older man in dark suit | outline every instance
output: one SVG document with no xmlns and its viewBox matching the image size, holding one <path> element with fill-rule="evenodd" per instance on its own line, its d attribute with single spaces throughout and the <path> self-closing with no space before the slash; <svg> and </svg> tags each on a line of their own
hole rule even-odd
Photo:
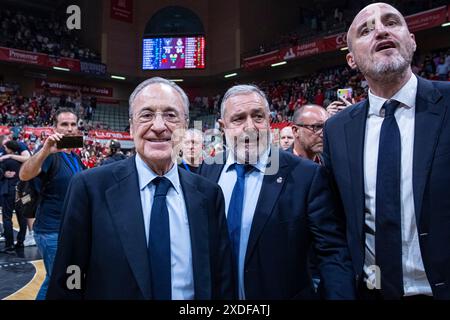
<svg viewBox="0 0 450 320">
<path fill-rule="evenodd" d="M 345 238 L 344 219 L 335 206 L 325 170 L 314 162 L 297 157 L 289 153 L 270 146 L 269 108 L 264 93 L 254 86 L 248 85 L 239 85 L 228 90 L 222 101 L 220 123 L 225 132 L 228 154 L 218 156 L 214 159 L 206 159 L 200 170 L 200 174 L 219 184 L 224 192 L 228 226 L 237 276 L 236 282 L 240 299 L 309 299 L 315 297 L 311 276 L 308 270 L 308 253 L 312 243 L 317 254 L 323 297 L 329 299 L 352 299 L 354 295 L 354 277 Z"/>
<path fill-rule="evenodd" d="M 66 198 L 59 245 L 47 298 L 52 299 L 154 299 L 161 300 L 202 299 L 232 299 L 234 294 L 231 253 L 229 244 L 222 192 L 218 186 L 201 177 L 181 169 L 175 164 L 177 152 L 174 146 L 181 141 L 181 137 L 187 125 L 189 104 L 186 94 L 174 83 L 161 78 L 152 78 L 140 84 L 130 96 L 130 113 L 131 129 L 137 153 L 134 157 L 92 170 L 74 177 Z M 81 282 L 78 286 L 76 281 L 77 271 L 81 274 Z"/>
</svg>

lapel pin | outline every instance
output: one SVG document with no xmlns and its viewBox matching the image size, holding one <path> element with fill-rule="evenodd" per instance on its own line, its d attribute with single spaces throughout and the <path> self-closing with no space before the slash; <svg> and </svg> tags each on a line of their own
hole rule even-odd
<svg viewBox="0 0 450 320">
<path fill-rule="evenodd" d="M 277 183 L 282 183 L 283 179 L 282 177 L 278 177 L 277 179 Z"/>
</svg>

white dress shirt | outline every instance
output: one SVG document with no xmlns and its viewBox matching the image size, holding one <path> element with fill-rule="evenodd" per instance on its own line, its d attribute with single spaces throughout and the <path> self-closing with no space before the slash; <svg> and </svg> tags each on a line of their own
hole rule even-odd
<svg viewBox="0 0 450 320">
<path fill-rule="evenodd" d="M 171 169 L 164 175 L 173 184 L 167 193 L 166 200 L 169 215 L 170 235 L 171 263 L 171 274 L 172 300 L 194 300 L 194 290 L 191 243 L 187 211 L 179 178 L 178 167 L 174 164 Z M 141 202 L 142 206 L 146 237 L 148 244 L 151 211 L 155 189 L 155 185 L 151 182 L 154 178 L 158 177 L 137 154 L 135 159 L 138 176 Z"/>
<path fill-rule="evenodd" d="M 401 103 L 395 113 L 395 117 L 399 127 L 401 139 L 401 184 L 400 188 L 401 206 L 402 250 L 402 263 L 404 290 L 405 296 L 420 294 L 433 295 L 425 272 L 418 239 L 413 193 L 413 158 L 415 111 L 417 87 L 417 77 L 413 74 L 409 80 L 391 99 L 396 100 Z M 375 274 L 370 266 L 375 265 L 375 232 L 376 184 L 378 153 L 381 126 L 384 119 L 384 110 L 381 109 L 386 99 L 376 96 L 369 90 L 369 102 L 370 106 L 366 125 L 364 151 L 364 178 L 365 200 L 365 221 L 366 243 L 364 271 L 370 282 L 375 284 Z"/>
<path fill-rule="evenodd" d="M 254 169 L 250 172 L 246 173 L 243 202 L 243 208 L 241 224 L 238 273 L 239 291 L 239 299 L 243 300 L 245 299 L 244 276 L 244 268 L 246 251 L 253 219 L 264 177 L 264 174 L 268 160 L 269 150 L 268 148 L 260 158 L 260 160 L 254 165 Z M 227 159 L 218 182 L 224 194 L 226 215 L 228 216 L 228 210 L 232 194 L 237 178 L 236 171 L 232 168 L 229 167 L 237 162 L 236 161 L 232 152 L 229 152 Z"/>
</svg>

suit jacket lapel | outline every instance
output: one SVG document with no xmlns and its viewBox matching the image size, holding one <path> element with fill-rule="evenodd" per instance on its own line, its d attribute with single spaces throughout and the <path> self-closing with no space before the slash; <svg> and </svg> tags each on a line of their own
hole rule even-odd
<svg viewBox="0 0 450 320">
<path fill-rule="evenodd" d="M 193 272 L 195 295 L 195 299 L 202 300 L 211 299 L 211 275 L 210 271 L 209 244 L 208 218 L 204 205 L 207 200 L 203 195 L 191 181 L 190 174 L 184 170 L 178 170 L 187 210 L 191 241 L 193 268 Z"/>
<path fill-rule="evenodd" d="M 133 273 L 145 299 L 151 299 L 151 290 L 150 269 L 147 246 L 139 187 L 135 161 L 135 156 L 122 162 L 122 165 L 115 167 L 113 174 L 117 182 L 105 191 L 106 199 L 110 214 L 114 224 L 118 231 L 118 235 L 123 246 L 123 249 L 128 260 Z"/>
<path fill-rule="evenodd" d="M 369 104 L 367 99 L 350 112 L 350 120 L 344 124 L 345 132 L 345 140 L 348 158 L 347 157 L 352 191 L 355 196 L 354 200 L 356 217 L 355 218 L 356 228 L 361 241 L 363 241 L 364 210 L 365 206 L 364 200 L 365 198 L 364 193 L 363 156 L 364 148 L 365 130 Z"/>
<path fill-rule="evenodd" d="M 199 171 L 199 174 L 203 176 L 208 178 L 208 179 L 217 183 L 218 183 L 221 173 L 226 162 L 227 153 L 223 152 L 222 152 L 213 157 L 206 158 Z"/>
<path fill-rule="evenodd" d="M 286 156 L 276 148 L 272 148 L 272 152 L 279 152 L 279 169 L 277 173 L 270 175 L 266 174 L 263 179 L 262 185 L 253 219 L 246 252 L 245 264 L 247 264 L 256 246 L 259 237 L 265 225 L 273 210 L 273 208 L 285 183 L 289 173 L 289 169 Z"/>
<path fill-rule="evenodd" d="M 432 86 L 431 82 L 418 77 L 418 83 L 416 103 L 415 122 L 413 166 L 413 187 L 415 207 L 415 211 L 417 224 L 419 224 L 425 186 L 428 177 L 439 135 L 446 108 L 440 92 Z"/>
</svg>

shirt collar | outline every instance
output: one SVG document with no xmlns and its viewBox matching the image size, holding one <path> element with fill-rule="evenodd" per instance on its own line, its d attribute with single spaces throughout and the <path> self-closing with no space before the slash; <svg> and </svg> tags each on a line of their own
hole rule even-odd
<svg viewBox="0 0 450 320">
<path fill-rule="evenodd" d="M 410 78 L 404 86 L 389 99 L 395 100 L 400 102 L 402 107 L 409 109 L 415 107 L 415 103 L 417 91 L 417 85 L 418 83 L 417 78 L 413 73 Z M 388 99 L 387 99 L 374 95 L 369 88 L 369 116 L 374 115 L 381 116 L 380 112 L 383 105 Z"/>
<path fill-rule="evenodd" d="M 259 158 L 258 162 L 256 164 L 252 164 L 252 166 L 261 172 L 264 172 L 267 165 L 270 151 L 270 147 L 268 147 L 262 154 Z M 231 168 L 229 167 L 237 162 L 235 158 L 234 154 L 231 150 L 228 153 L 227 159 L 224 168 L 226 173 L 229 169 Z"/>
<path fill-rule="evenodd" d="M 139 188 L 141 191 L 145 189 L 158 175 L 143 161 L 139 154 L 136 154 L 135 160 L 138 176 L 139 184 Z M 179 194 L 181 194 L 181 189 L 178 171 L 178 167 L 176 165 L 172 165 L 172 168 L 163 176 L 171 182 L 175 190 Z"/>
</svg>

